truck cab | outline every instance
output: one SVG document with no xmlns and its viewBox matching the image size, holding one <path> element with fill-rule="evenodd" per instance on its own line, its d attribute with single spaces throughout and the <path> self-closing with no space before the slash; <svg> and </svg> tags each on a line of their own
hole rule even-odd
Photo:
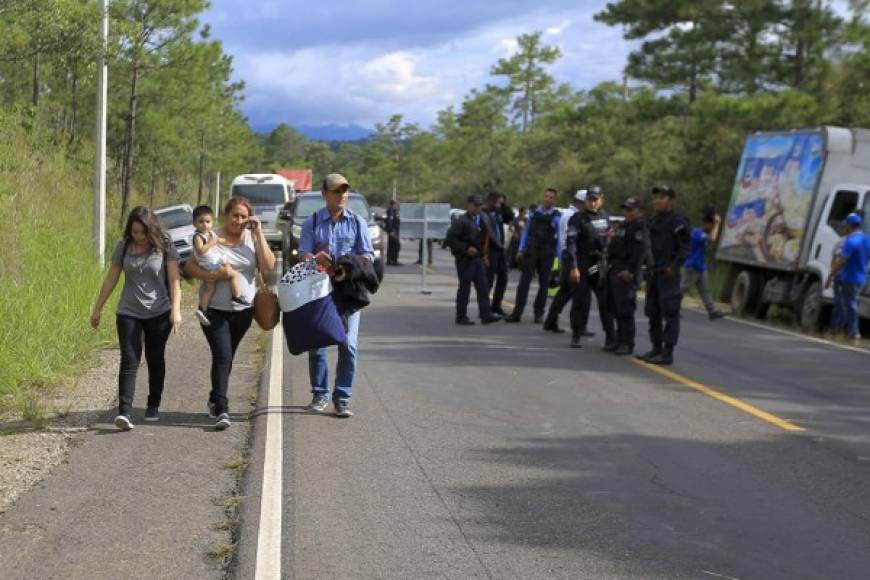
<svg viewBox="0 0 870 580">
<path fill-rule="evenodd" d="M 250 201 L 255 213 L 261 220 L 265 237 L 272 249 L 280 251 L 285 232 L 289 225 L 280 216 L 281 211 L 291 207 L 296 195 L 292 182 L 277 174 L 245 174 L 236 177 L 231 184 L 231 197 L 241 196 L 246 198 Z"/>
</svg>

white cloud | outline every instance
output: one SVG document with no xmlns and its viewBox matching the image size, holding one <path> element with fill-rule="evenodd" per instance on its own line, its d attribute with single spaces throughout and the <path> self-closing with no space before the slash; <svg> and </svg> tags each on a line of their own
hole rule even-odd
<svg viewBox="0 0 870 580">
<path fill-rule="evenodd" d="M 548 27 L 545 31 L 545 36 L 561 36 L 573 23 L 572 19 L 567 19 L 562 21 L 559 25 Z"/>
</svg>

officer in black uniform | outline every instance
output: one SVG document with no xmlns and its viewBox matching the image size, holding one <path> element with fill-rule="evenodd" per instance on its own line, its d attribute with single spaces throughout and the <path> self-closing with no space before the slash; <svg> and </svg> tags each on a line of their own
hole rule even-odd
<svg viewBox="0 0 870 580">
<path fill-rule="evenodd" d="M 492 293 L 491 311 L 497 315 L 505 316 L 502 306 L 502 302 L 508 282 L 508 271 L 502 205 L 504 201 L 504 196 L 497 192 L 490 192 L 487 196 L 487 204 L 483 212 L 486 222 L 489 243 L 486 258 L 487 278 L 488 286 Z"/>
<path fill-rule="evenodd" d="M 400 224 L 399 209 L 400 205 L 397 200 L 390 200 L 389 205 L 384 222 L 384 230 L 388 236 L 387 256 L 386 265 L 401 265 L 398 260 L 401 245 L 400 240 Z"/>
<path fill-rule="evenodd" d="M 649 233 L 653 265 L 648 279 L 645 309 L 646 314 L 649 318 L 649 332 L 652 349 L 640 357 L 643 361 L 660 365 L 670 365 L 673 361 L 673 350 L 678 341 L 679 333 L 681 300 L 680 269 L 690 254 L 690 237 L 688 223 L 682 216 L 673 211 L 675 192 L 671 187 L 663 186 L 653 188 L 653 204 L 657 214 L 649 222 Z"/>
<path fill-rule="evenodd" d="M 630 197 L 621 206 L 624 210 L 625 221 L 617 225 L 607 247 L 607 263 L 609 269 L 607 291 L 609 308 L 615 318 L 617 330 L 617 346 L 613 353 L 619 355 L 632 355 L 635 343 L 635 322 L 636 296 L 647 245 L 647 234 L 643 216 L 643 202 L 635 197 Z"/>
<path fill-rule="evenodd" d="M 566 238 L 566 250 L 563 256 L 565 260 L 570 282 L 574 284 L 570 314 L 572 333 L 571 347 L 580 348 L 581 337 L 586 333 L 592 293 L 596 295 L 602 327 L 605 333 L 605 350 L 616 350 L 616 337 L 612 317 L 607 307 L 605 250 L 611 227 L 610 215 L 602 209 L 603 196 L 598 188 L 591 188 L 586 195 L 585 209 L 574 214 L 569 221 Z"/>
<path fill-rule="evenodd" d="M 447 233 L 446 241 L 455 258 L 459 284 L 456 300 L 456 325 L 474 325 L 473 321 L 468 318 L 467 309 L 471 286 L 474 285 L 477 298 L 480 318 L 484 325 L 501 320 L 502 318 L 491 313 L 486 273 L 483 262 L 489 241 L 484 216 L 480 214 L 483 202 L 479 194 L 467 197 L 467 212 L 459 216 L 451 225 Z"/>
<path fill-rule="evenodd" d="M 534 319 L 536 323 L 542 323 L 544 318 L 550 276 L 557 249 L 559 224 L 561 215 L 555 204 L 557 193 L 555 189 L 549 188 L 543 193 L 543 204 L 530 213 L 527 224 L 524 230 L 518 247 L 517 260 L 522 270 L 520 281 L 517 288 L 514 309 L 505 322 L 520 322 L 527 300 L 532 278 L 537 276 L 539 286 L 534 303 Z"/>
<path fill-rule="evenodd" d="M 563 212 L 560 222 L 560 229 L 557 254 L 560 261 L 560 284 L 557 292 L 550 304 L 542 329 L 554 333 L 562 333 L 566 332 L 558 324 L 558 319 L 563 309 L 570 301 L 573 294 L 574 285 L 569 281 L 569 272 L 565 267 L 565 260 L 564 256 L 568 223 L 572 215 L 578 211 L 585 210 L 586 189 L 576 191 L 571 205 Z"/>
</svg>

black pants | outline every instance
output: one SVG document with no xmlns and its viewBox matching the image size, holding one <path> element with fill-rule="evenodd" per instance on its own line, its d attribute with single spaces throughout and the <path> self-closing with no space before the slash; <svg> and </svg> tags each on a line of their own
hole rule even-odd
<svg viewBox="0 0 870 580">
<path fill-rule="evenodd" d="M 613 319 L 608 307 L 608 298 L 606 292 L 606 284 L 601 284 L 600 273 L 590 274 L 583 272 L 579 282 L 575 285 L 572 297 L 571 318 L 571 328 L 575 335 L 587 330 L 592 294 L 595 294 L 601 322 L 605 335 L 605 340 L 608 344 L 615 340 L 615 332 Z"/>
<path fill-rule="evenodd" d="M 398 262 L 398 258 L 401 246 L 400 240 L 397 233 L 395 234 L 388 234 L 387 257 L 387 264 L 395 264 Z"/>
<path fill-rule="evenodd" d="M 574 286 L 570 281 L 564 267 L 562 266 L 560 276 L 560 285 L 556 294 L 550 304 L 545 323 L 552 326 L 558 324 L 558 319 L 562 311 L 572 297 Z"/>
<path fill-rule="evenodd" d="M 555 256 L 553 252 L 543 252 L 535 254 L 525 254 L 522 259 L 522 273 L 516 293 L 514 315 L 521 316 L 526 305 L 531 284 L 533 277 L 537 276 L 539 286 L 533 305 L 535 318 L 542 318 L 545 312 L 550 276 Z"/>
<path fill-rule="evenodd" d="M 431 238 L 427 238 L 427 261 L 428 265 L 432 265 L 433 261 L 433 241 Z M 418 255 L 418 263 L 422 263 L 423 259 L 423 242 L 422 237 L 419 242 Z"/>
<path fill-rule="evenodd" d="M 227 413 L 229 410 L 227 396 L 230 375 L 234 356 L 238 346 L 251 325 L 253 318 L 253 307 L 237 312 L 228 312 L 209 308 L 207 314 L 212 325 L 202 328 L 212 353 L 211 380 L 212 389 L 209 396 L 209 401 L 214 403 L 216 414 Z"/>
<path fill-rule="evenodd" d="M 143 347 L 143 340 L 148 371 L 149 387 L 148 406 L 160 407 L 166 370 L 165 359 L 165 347 L 171 330 L 170 311 L 153 318 L 141 319 L 119 314 L 115 317 L 121 357 L 118 383 L 119 389 L 119 414 L 128 414 L 132 411 L 137 371 L 140 363 Z"/>
<path fill-rule="evenodd" d="M 456 266 L 459 282 L 456 299 L 456 320 L 462 320 L 467 318 L 467 309 L 472 285 L 474 286 L 478 304 L 480 318 L 488 317 L 491 313 L 486 274 L 482 260 L 476 257 L 456 260 Z"/>
<path fill-rule="evenodd" d="M 663 345 L 666 350 L 671 350 L 677 345 L 680 329 L 680 321 L 679 317 L 682 297 L 679 274 L 675 274 L 669 277 L 663 272 L 655 272 L 648 279 L 645 312 L 649 319 L 649 336 L 654 348 L 662 348 Z"/>
<path fill-rule="evenodd" d="M 608 297 L 608 304 L 615 319 L 618 344 L 633 348 L 635 344 L 636 329 L 635 318 L 637 291 L 637 284 L 634 278 L 628 281 L 622 279 L 616 270 L 612 270 L 609 275 L 607 291 Z"/>
<path fill-rule="evenodd" d="M 506 252 L 502 249 L 490 248 L 488 259 L 489 259 L 489 267 L 487 270 L 487 278 L 488 286 L 493 293 L 491 306 L 493 311 L 502 311 L 502 301 L 507 287 L 508 279 L 508 268 Z"/>
</svg>

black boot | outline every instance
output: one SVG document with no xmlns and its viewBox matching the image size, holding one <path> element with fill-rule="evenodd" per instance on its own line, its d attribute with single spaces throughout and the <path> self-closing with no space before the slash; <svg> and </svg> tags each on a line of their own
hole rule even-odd
<svg viewBox="0 0 870 580">
<path fill-rule="evenodd" d="M 565 333 L 566 331 L 558 326 L 558 321 L 548 318 L 544 323 L 542 328 L 545 331 L 556 333 Z"/>
<path fill-rule="evenodd" d="M 618 355 L 633 355 L 633 345 L 620 344 L 613 352 L 613 354 Z"/>
<path fill-rule="evenodd" d="M 575 333 L 574 333 L 571 338 L 570 347 L 573 348 L 577 349 L 582 348 L 581 340 L 581 336 L 579 334 Z"/>
<path fill-rule="evenodd" d="M 662 353 L 661 347 L 654 345 L 651 350 L 639 356 L 638 358 L 646 362 L 649 362 L 649 359 L 657 357 Z"/>
<path fill-rule="evenodd" d="M 673 361 L 672 349 L 668 348 L 664 348 L 657 356 L 647 358 L 646 361 L 651 364 L 666 366 L 671 365 Z"/>
<path fill-rule="evenodd" d="M 521 314 L 516 311 L 513 311 L 508 317 L 504 319 L 505 322 L 512 323 L 519 323 L 521 320 Z"/>
</svg>

